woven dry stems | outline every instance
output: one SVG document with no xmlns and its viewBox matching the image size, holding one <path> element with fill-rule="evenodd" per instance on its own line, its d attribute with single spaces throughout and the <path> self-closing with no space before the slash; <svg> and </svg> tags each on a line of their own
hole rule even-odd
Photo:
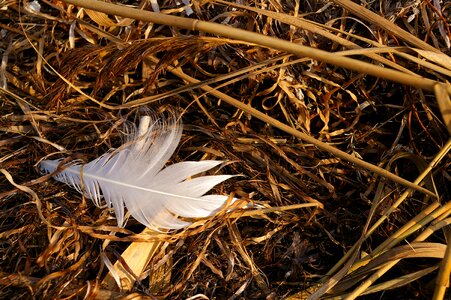
<svg viewBox="0 0 451 300">
<path fill-rule="evenodd" d="M 234 39 L 83 10 L 60 1 L 41 1 L 41 12 L 27 10 L 26 2 L 0 1 L 0 47 L 2 55 L 0 101 L 0 145 L 1 253 L 0 294 L 3 299 L 35 298 L 42 299 L 67 298 L 107 299 L 143 297 L 208 299 L 303 298 L 317 291 L 314 297 L 352 297 L 371 292 L 385 299 L 435 297 L 442 300 L 444 282 L 436 284 L 451 259 L 445 248 L 450 242 L 450 213 L 449 134 L 446 123 L 450 116 L 440 110 L 436 92 L 386 80 L 382 72 L 379 78 L 304 57 L 297 57 L 279 49 Z M 96 207 L 71 189 L 39 173 L 35 165 L 43 158 L 66 156 L 90 160 L 121 143 L 121 124 L 126 120 L 135 122 L 149 108 L 158 113 L 178 109 L 185 125 L 182 141 L 171 162 L 205 159 L 228 160 L 226 166 L 217 172 L 241 175 L 215 188 L 217 193 L 232 194 L 241 199 L 276 209 L 268 211 L 224 213 L 179 232 L 151 237 L 140 233 L 144 228 L 131 219 L 124 230 L 116 227 L 111 212 Z M 347 1 L 243 1 L 243 7 L 219 1 L 192 1 L 193 18 L 224 24 L 352 58 L 438 82 L 445 82 L 451 78 L 449 51 L 451 3 L 372 1 L 355 11 Z M 129 293 L 104 287 L 101 283 L 108 272 L 102 261 L 103 255 L 115 262 L 132 241 L 158 240 L 162 245 Z M 413 182 L 435 157 L 434 165 L 421 186 L 437 194 L 439 200 L 419 192 L 405 194 L 406 188 L 327 152 L 276 127 L 275 119 L 298 131 Z M 264 122 L 250 111 L 244 112 L 209 90 L 208 86 L 268 115 Z M 186 11 L 173 0 L 159 2 L 163 14 L 184 16 Z M 149 1 L 122 1 L 129 6 L 151 11 Z M 373 285 L 370 276 L 386 266 L 388 272 Z M 312 207 L 293 210 L 286 206 L 312 202 Z M 370 227 L 388 211 L 392 211 L 379 226 Z M 369 10 L 390 21 L 391 27 L 374 17 Z M 360 290 L 355 289 L 367 280 L 372 283 Z M 338 283 L 330 285 L 332 274 Z M 426 43 L 415 44 L 415 37 Z M 441 95 L 446 98 L 446 85 Z"/>
</svg>

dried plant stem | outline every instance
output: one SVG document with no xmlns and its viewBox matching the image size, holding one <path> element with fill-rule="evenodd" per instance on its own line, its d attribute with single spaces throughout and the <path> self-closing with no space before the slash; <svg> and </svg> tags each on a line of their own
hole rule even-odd
<svg viewBox="0 0 451 300">
<path fill-rule="evenodd" d="M 231 212 L 228 218 L 232 219 L 233 218 L 237 218 L 262 215 L 270 213 L 286 211 L 303 208 L 312 207 L 323 208 L 323 205 L 320 203 L 303 203 L 301 204 L 297 204 L 284 206 L 267 208 L 263 208 L 255 210 L 251 210 L 236 212 Z"/>
<path fill-rule="evenodd" d="M 435 300 L 440 300 L 444 299 L 445 293 L 450 284 L 451 266 L 451 230 L 449 229 L 444 232 L 446 232 L 447 242 L 447 248 L 443 259 L 441 265 L 439 273 L 436 280 L 436 287 L 432 299 Z"/>
<path fill-rule="evenodd" d="M 446 85 L 441 84 L 437 84 L 435 85 L 434 86 L 434 92 L 436 96 L 437 102 L 445 124 L 447 127 L 449 133 L 451 134 L 451 101 L 450 96 L 447 92 L 446 89 Z"/>
<path fill-rule="evenodd" d="M 402 29 L 395 24 L 360 5 L 349 0 L 333 0 L 331 1 L 372 24 L 378 25 L 383 29 L 406 41 L 412 45 L 421 48 L 425 50 L 436 52 L 440 52 L 439 50 L 428 44 L 412 34 Z"/>
<path fill-rule="evenodd" d="M 427 90 L 432 91 L 437 81 L 408 74 L 394 70 L 385 68 L 347 57 L 338 56 L 333 53 L 305 46 L 280 39 L 216 23 L 203 21 L 151 12 L 95 0 L 64 0 L 64 2 L 108 14 L 144 21 L 187 29 L 210 33 L 243 41 L 293 54 L 300 57 L 307 57 L 359 72 L 363 74 L 367 74 L 404 84 Z"/>
</svg>

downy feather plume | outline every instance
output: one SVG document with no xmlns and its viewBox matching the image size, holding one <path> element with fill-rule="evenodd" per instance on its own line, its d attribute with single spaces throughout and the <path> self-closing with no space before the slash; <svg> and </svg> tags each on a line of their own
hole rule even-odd
<svg viewBox="0 0 451 300">
<path fill-rule="evenodd" d="M 65 169 L 55 175 L 54 178 L 73 187 L 90 199 L 98 206 L 102 205 L 101 198 L 105 200 L 107 206 L 114 209 L 119 227 L 124 225 L 125 208 L 138 221 L 146 226 L 155 230 L 162 229 L 179 229 L 191 224 L 179 218 L 204 218 L 212 215 L 224 206 L 229 197 L 221 195 L 204 195 L 216 185 L 233 176 L 227 175 L 203 176 L 192 179 L 188 178 L 219 165 L 222 161 L 187 161 L 174 164 L 162 169 L 175 150 L 180 140 L 182 132 L 182 126 L 173 119 L 155 119 L 148 116 L 142 118 L 138 130 L 134 127 L 127 141 L 117 150 L 112 149 L 98 158 L 86 164 L 82 164 L 79 160 L 71 162 Z M 57 169 L 62 159 L 56 160 L 45 160 L 40 163 L 40 168 L 43 173 L 51 173 Z"/>
</svg>

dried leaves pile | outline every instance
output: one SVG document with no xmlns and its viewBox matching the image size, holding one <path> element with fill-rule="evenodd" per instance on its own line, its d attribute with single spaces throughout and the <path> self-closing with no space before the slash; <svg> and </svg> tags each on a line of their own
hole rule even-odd
<svg viewBox="0 0 451 300">
<path fill-rule="evenodd" d="M 0 296 L 6 299 L 30 298 L 49 299 L 60 298 L 115 299 L 121 296 L 204 299 L 303 298 L 354 297 L 375 292 L 380 297 L 443 299 L 451 266 L 450 195 L 449 153 L 451 60 L 450 56 L 451 4 L 445 1 L 371 1 L 359 6 L 347 0 L 321 1 L 186 1 L 194 13 L 175 0 L 159 1 L 159 8 L 164 16 L 186 16 L 188 21 L 202 20 L 203 32 L 168 26 L 164 17 L 159 24 L 72 6 L 62 1 L 6 1 L 0 1 L 0 49 L 2 57 L 0 72 L 0 237 Z M 223 212 L 209 220 L 200 220 L 182 232 L 151 234 L 131 219 L 125 229 L 117 228 L 107 209 L 99 209 L 68 188 L 39 173 L 35 166 L 42 158 L 67 156 L 88 160 L 121 143 L 123 121 L 135 121 L 149 108 L 159 113 L 178 109 L 185 125 L 183 140 L 172 162 L 196 159 L 219 159 L 229 161 L 220 172 L 243 175 L 218 186 L 216 193 L 232 194 L 255 208 Z M 133 274 L 120 291 L 105 265 L 110 261 L 131 269 L 123 255 L 125 249 L 141 245 L 153 247 L 140 274 Z M 421 186 L 433 193 L 408 190 L 404 185 L 361 167 L 361 160 L 413 182 L 424 172 Z M 288 41 L 294 46 L 292 53 L 276 41 L 253 39 L 244 32 L 241 39 L 232 36 L 236 28 Z M 146 11 L 155 9 L 156 1 L 121 1 L 121 5 Z M 207 22 L 229 26 L 231 34 L 217 35 Z M 352 156 L 341 156 L 321 146 L 324 142 Z M 300 45 L 310 46 L 311 56 L 299 56 Z M 369 70 L 366 76 L 364 62 L 383 67 Z"/>
</svg>

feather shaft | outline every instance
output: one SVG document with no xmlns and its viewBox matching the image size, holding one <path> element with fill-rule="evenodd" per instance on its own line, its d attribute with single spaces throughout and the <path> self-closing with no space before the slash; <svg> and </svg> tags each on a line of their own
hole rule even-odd
<svg viewBox="0 0 451 300">
<path fill-rule="evenodd" d="M 121 181 L 115 180 L 89 173 L 83 171 L 83 178 L 86 180 L 91 180 L 119 186 L 126 188 L 148 192 L 158 194 L 162 196 L 167 196 L 179 198 L 185 200 L 192 200 L 204 202 L 210 202 L 198 197 L 190 197 L 149 188 Z M 57 168 L 60 160 L 46 160 L 41 163 L 41 167 L 49 170 Z M 79 176 L 81 174 L 81 170 L 80 166 L 76 166 L 79 168 L 74 168 L 74 166 L 68 166 L 64 171 L 65 176 L 69 173 L 75 176 Z M 219 183 L 234 176 L 232 175 L 216 175 L 211 177 L 217 178 L 218 183 Z M 205 180 L 207 176 L 197 178 L 186 181 L 187 188 L 189 188 L 193 185 L 189 184 L 197 179 L 201 180 Z"/>
</svg>

